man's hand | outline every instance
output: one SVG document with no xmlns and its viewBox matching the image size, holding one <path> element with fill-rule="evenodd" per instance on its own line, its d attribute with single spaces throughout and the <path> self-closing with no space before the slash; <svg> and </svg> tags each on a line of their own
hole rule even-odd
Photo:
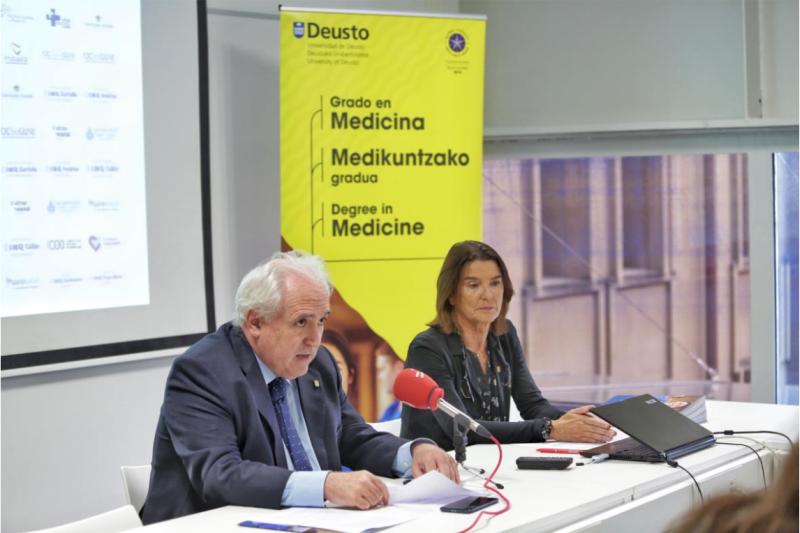
<svg viewBox="0 0 800 533">
<path fill-rule="evenodd" d="M 437 446 L 426 442 L 422 442 L 413 446 L 412 463 L 412 474 L 415 478 L 431 471 L 438 471 L 456 483 L 460 482 L 457 464 L 453 458 Z"/>
<path fill-rule="evenodd" d="M 612 439 L 616 434 L 609 424 L 604 421 L 589 414 L 588 411 L 595 406 L 590 405 L 586 405 L 568 411 L 560 418 L 552 421 L 552 428 L 550 437 L 556 441 L 579 442 L 588 442 L 605 443 Z"/>
<path fill-rule="evenodd" d="M 330 472 L 326 477 L 323 490 L 324 498 L 329 501 L 347 507 L 353 507 L 364 510 L 379 506 L 388 504 L 389 494 L 385 484 L 378 477 L 367 471 L 363 470 L 352 472 Z"/>
</svg>

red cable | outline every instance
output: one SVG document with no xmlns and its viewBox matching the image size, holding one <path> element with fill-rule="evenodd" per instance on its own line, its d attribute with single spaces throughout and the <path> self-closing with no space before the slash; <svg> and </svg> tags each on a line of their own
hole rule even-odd
<svg viewBox="0 0 800 533">
<path fill-rule="evenodd" d="M 465 529 L 458 532 L 459 533 L 466 533 L 472 529 L 479 521 L 484 514 L 494 517 L 506 512 L 510 509 L 511 505 L 509 500 L 498 490 L 490 486 L 490 483 L 502 463 L 503 456 L 502 447 L 498 440 L 493 436 L 491 436 L 491 440 L 497 445 L 499 452 L 499 459 L 494 469 L 486 479 L 484 484 L 484 488 L 498 495 L 506 504 L 504 508 L 498 511 L 481 511 L 470 525 Z"/>
</svg>

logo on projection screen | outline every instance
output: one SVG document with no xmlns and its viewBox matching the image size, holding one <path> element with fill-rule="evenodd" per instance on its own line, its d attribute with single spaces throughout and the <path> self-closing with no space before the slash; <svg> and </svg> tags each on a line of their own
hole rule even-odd
<svg viewBox="0 0 800 533">
<path fill-rule="evenodd" d="M 0 8 L 0 16 L 3 20 L 5 22 L 20 24 L 29 23 L 35 19 L 32 15 L 25 13 L 21 13 L 17 11 L 17 7 L 12 7 L 4 2 Z"/>
<path fill-rule="evenodd" d="M 140 0 L 121 0 L 96 2 L 15 0 L 0 0 L 0 62 L 3 72 L 0 87 L 2 107 L 0 173 L 9 195 L 1 194 L 0 213 L 9 224 L 1 223 L 0 258 L 0 316 L 24 316 L 150 304 L 147 214 L 142 89 L 141 25 L 143 12 L 154 13 Z M 183 52 L 169 53 L 167 59 L 182 57 Z"/>
<path fill-rule="evenodd" d="M 50 9 L 50 13 L 46 14 L 46 18 L 49 22 L 51 27 L 55 27 L 70 28 L 71 24 L 71 20 L 64 18 L 56 12 L 56 9 Z"/>
<path fill-rule="evenodd" d="M 8 47 L 11 53 L 9 55 L 8 53 L 4 54 L 4 64 L 23 65 L 28 65 L 28 59 L 27 55 L 23 53 L 23 49 L 22 45 L 17 42 L 11 41 L 13 42 L 9 42 Z"/>
</svg>

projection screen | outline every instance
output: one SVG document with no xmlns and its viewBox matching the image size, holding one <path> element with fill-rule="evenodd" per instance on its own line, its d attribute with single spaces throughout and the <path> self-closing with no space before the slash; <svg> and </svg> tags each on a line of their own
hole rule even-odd
<svg viewBox="0 0 800 533">
<path fill-rule="evenodd" d="M 2 68 L 2 280 L 0 310 L 3 371 L 168 349 L 190 344 L 214 327 L 211 262 L 208 157 L 207 47 L 205 1 L 191 0 L 60 0 L 4 0 L 2 10 L 3 59 Z"/>
</svg>

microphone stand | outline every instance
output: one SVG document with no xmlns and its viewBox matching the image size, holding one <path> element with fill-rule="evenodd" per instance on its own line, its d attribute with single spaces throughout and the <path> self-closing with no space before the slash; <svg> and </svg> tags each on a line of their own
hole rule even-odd
<svg viewBox="0 0 800 533">
<path fill-rule="evenodd" d="M 466 471 L 493 484 L 499 489 L 504 489 L 503 485 L 487 478 L 483 475 L 486 472 L 484 468 L 470 466 L 465 463 L 466 459 L 466 453 L 467 433 L 469 428 L 459 423 L 456 417 L 453 420 L 453 445 L 455 454 L 455 458 L 458 464 Z"/>
<path fill-rule="evenodd" d="M 466 435 L 469 428 L 463 427 L 454 417 L 453 422 L 453 445 L 455 453 L 455 458 L 457 462 L 463 466 L 463 464 L 466 460 L 466 445 L 467 439 Z M 484 469 L 481 469 L 481 473 L 483 473 Z"/>
</svg>

